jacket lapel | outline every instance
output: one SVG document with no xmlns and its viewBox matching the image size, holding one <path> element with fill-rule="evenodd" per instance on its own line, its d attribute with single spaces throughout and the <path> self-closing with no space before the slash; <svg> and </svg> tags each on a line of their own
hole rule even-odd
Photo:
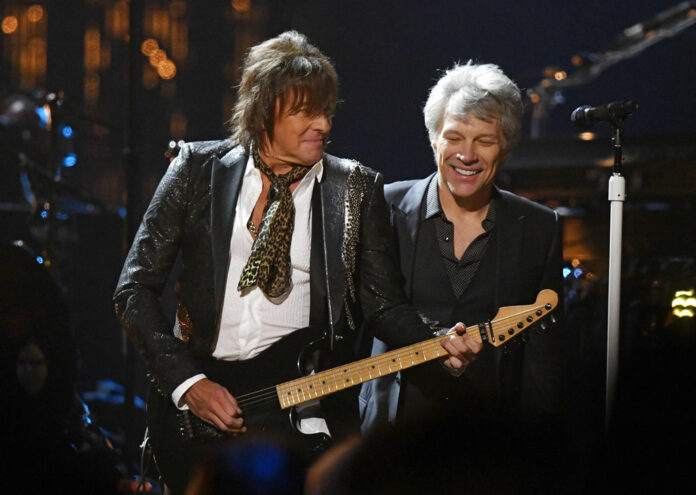
<svg viewBox="0 0 696 495">
<path fill-rule="evenodd" d="M 497 257 L 495 306 L 499 307 L 503 304 L 509 304 L 510 295 L 515 293 L 515 282 L 509 274 L 517 272 L 522 261 L 522 247 L 525 241 L 525 225 L 526 219 L 524 215 L 514 211 L 505 191 L 499 191 L 500 205 L 500 210 L 497 215 L 499 219 L 498 226 L 496 255 Z"/>
<path fill-rule="evenodd" d="M 341 257 L 345 222 L 345 194 L 346 184 L 349 172 L 348 167 L 343 166 L 335 157 L 324 154 L 324 177 L 319 184 L 321 200 L 321 220 L 324 242 L 322 247 L 325 261 L 323 278 L 328 281 L 327 285 L 328 311 L 329 324 L 332 334 L 335 330 L 335 326 L 341 314 L 344 296 L 345 270 Z"/>
<path fill-rule="evenodd" d="M 220 159 L 212 157 L 211 188 L 211 239 L 215 278 L 215 288 L 216 308 L 220 308 L 225 286 L 229 255 L 229 249 L 234 219 L 235 208 L 241 185 L 243 174 L 248 157 L 241 146 L 237 146 Z"/>
<path fill-rule="evenodd" d="M 405 289 L 407 297 L 411 299 L 413 295 L 413 290 L 412 285 L 413 281 L 414 261 L 415 248 L 420 226 L 420 208 L 428 185 L 434 174 L 419 181 L 410 188 L 397 205 L 392 205 L 392 220 L 398 234 L 399 252 L 402 272 L 405 279 Z"/>
</svg>

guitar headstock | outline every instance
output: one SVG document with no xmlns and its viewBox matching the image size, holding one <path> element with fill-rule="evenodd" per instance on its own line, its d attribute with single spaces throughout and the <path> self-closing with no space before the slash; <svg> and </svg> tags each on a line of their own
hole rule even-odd
<svg viewBox="0 0 696 495">
<path fill-rule="evenodd" d="M 558 296 L 555 291 L 548 289 L 543 289 L 537 296 L 535 303 L 530 305 L 514 306 L 504 307 L 500 308 L 494 319 L 485 325 L 486 327 L 487 340 L 496 347 L 500 346 L 549 314 L 558 305 Z"/>
</svg>

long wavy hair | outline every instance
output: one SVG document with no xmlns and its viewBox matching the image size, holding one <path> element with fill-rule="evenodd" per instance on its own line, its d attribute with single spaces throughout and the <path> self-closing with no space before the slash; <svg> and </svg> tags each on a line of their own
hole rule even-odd
<svg viewBox="0 0 696 495">
<path fill-rule="evenodd" d="M 229 124 L 232 141 L 241 144 L 248 153 L 254 144 L 263 149 L 266 143 L 273 141 L 273 130 L 277 112 L 287 108 L 291 114 L 302 110 L 312 115 L 324 115 L 331 117 L 335 109 L 338 98 L 338 83 L 336 71 L 331 62 L 321 51 L 310 43 L 305 36 L 295 31 L 288 31 L 252 47 L 245 58 L 241 80 L 238 89 L 237 98 Z"/>
</svg>

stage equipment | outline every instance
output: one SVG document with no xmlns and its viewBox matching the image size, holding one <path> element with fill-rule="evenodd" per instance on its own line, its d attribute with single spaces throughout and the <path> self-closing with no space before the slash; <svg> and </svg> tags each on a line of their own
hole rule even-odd
<svg viewBox="0 0 696 495">
<path fill-rule="evenodd" d="M 532 104 L 532 113 L 530 130 L 531 138 L 535 139 L 544 136 L 544 125 L 552 108 L 564 101 L 562 94 L 564 90 L 586 84 L 597 78 L 603 71 L 624 60 L 634 57 L 649 47 L 665 39 L 675 36 L 696 23 L 696 1 L 684 1 L 676 5 L 660 12 L 655 16 L 624 29 L 604 52 L 596 53 L 584 52 L 574 55 L 571 60 L 578 70 L 569 74 L 557 68 L 551 68 L 543 79 L 527 92 Z"/>
<path fill-rule="evenodd" d="M 608 310 L 606 384 L 605 421 L 605 428 L 609 428 L 611 420 L 618 377 L 618 370 L 620 306 L 623 205 L 625 198 L 625 179 L 622 174 L 623 121 L 638 107 L 637 103 L 631 100 L 620 103 L 612 103 L 598 107 L 582 106 L 573 111 L 571 118 L 575 125 L 582 128 L 588 128 L 595 122 L 607 122 L 613 127 L 613 137 L 614 161 L 612 175 L 609 180 L 608 191 L 608 199 L 610 204 L 609 276 L 608 281 Z"/>
</svg>

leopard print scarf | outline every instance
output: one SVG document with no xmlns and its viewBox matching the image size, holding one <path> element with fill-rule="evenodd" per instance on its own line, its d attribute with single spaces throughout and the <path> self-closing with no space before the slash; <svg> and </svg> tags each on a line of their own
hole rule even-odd
<svg viewBox="0 0 696 495">
<path fill-rule="evenodd" d="M 271 180 L 271 184 L 264 209 L 261 223 L 248 260 L 242 272 L 238 287 L 239 292 L 256 284 L 268 297 L 278 297 L 284 294 L 290 287 L 291 277 L 290 248 L 294 225 L 295 207 L 289 187 L 293 183 L 302 179 L 312 167 L 295 165 L 288 174 L 280 175 L 274 174 L 270 167 L 261 160 L 257 151 L 253 151 L 253 156 L 256 166 Z"/>
</svg>

